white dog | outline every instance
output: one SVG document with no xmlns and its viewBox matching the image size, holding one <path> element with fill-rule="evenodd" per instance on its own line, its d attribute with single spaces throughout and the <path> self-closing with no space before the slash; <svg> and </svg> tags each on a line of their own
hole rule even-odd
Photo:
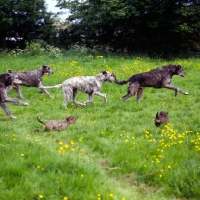
<svg viewBox="0 0 200 200">
<path fill-rule="evenodd" d="M 60 88 L 62 88 L 63 94 L 65 99 L 63 105 L 66 106 L 69 100 L 72 99 L 73 99 L 73 103 L 83 106 L 86 106 L 86 104 L 92 102 L 93 100 L 93 95 L 97 95 L 103 98 L 104 98 L 104 102 L 107 102 L 106 95 L 99 92 L 100 89 L 105 81 L 110 82 L 116 81 L 116 77 L 115 77 L 114 73 L 113 73 L 106 71 L 102 71 L 101 73 L 95 76 L 83 76 L 73 77 L 66 80 L 61 84 L 60 84 L 53 86 L 43 86 L 39 88 L 43 89 Z M 83 103 L 78 102 L 76 99 L 76 97 L 78 90 L 88 94 L 89 98 L 89 100 L 87 100 Z"/>
</svg>

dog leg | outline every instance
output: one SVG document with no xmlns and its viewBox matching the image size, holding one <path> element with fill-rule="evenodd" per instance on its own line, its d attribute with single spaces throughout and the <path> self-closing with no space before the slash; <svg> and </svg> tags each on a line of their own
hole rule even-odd
<svg viewBox="0 0 200 200">
<path fill-rule="evenodd" d="M 39 93 L 44 93 L 50 97 L 50 98 L 54 98 L 54 97 L 50 95 L 50 93 L 45 89 L 41 87 L 43 87 L 42 83 L 39 83 L 38 89 L 39 87 L 40 89 Z"/>
<path fill-rule="evenodd" d="M 26 102 L 22 102 L 19 100 L 14 98 L 6 97 L 4 102 L 10 103 L 17 104 L 24 106 L 28 106 L 28 103 Z"/>
<path fill-rule="evenodd" d="M 106 95 L 106 94 L 101 93 L 98 91 L 97 91 L 92 94 L 97 95 L 103 98 L 104 98 L 104 102 L 106 103 L 107 102 Z"/>
<path fill-rule="evenodd" d="M 17 92 L 20 99 L 23 99 L 24 98 L 21 92 L 20 87 L 18 84 L 17 86 L 12 87 L 17 91 L 15 92 Z"/>
<path fill-rule="evenodd" d="M 8 108 L 4 102 L 0 103 L 0 105 L 7 115 L 8 116 L 12 119 L 15 119 L 16 117 L 12 115 L 11 114 Z"/>
<path fill-rule="evenodd" d="M 41 87 L 40 92 L 44 93 L 50 97 L 51 98 L 55 98 L 51 95 L 50 94 L 46 89 L 42 89 Z"/>
<path fill-rule="evenodd" d="M 87 100 L 83 103 L 86 105 L 87 103 L 91 103 L 93 100 L 93 92 L 92 94 L 88 94 L 89 100 Z"/>
<path fill-rule="evenodd" d="M 10 86 L 6 87 L 6 93 L 8 93 L 12 90 L 13 86 Z"/>
<path fill-rule="evenodd" d="M 135 95 L 136 93 L 137 90 L 138 92 L 138 87 L 136 91 L 136 87 L 135 84 L 130 84 L 128 88 L 128 90 L 127 94 L 122 97 L 122 101 L 125 102 L 125 100 Z"/>
<path fill-rule="evenodd" d="M 73 103 L 81 106 L 86 106 L 86 103 L 81 103 L 76 100 L 77 91 L 79 91 L 77 89 L 73 89 Z"/>
<path fill-rule="evenodd" d="M 172 85 L 166 85 L 163 87 L 174 90 L 175 92 L 175 96 L 176 96 L 178 92 L 184 94 L 184 95 L 188 95 L 188 92 L 185 92 L 179 88 L 176 87 Z"/>
<path fill-rule="evenodd" d="M 140 100 L 142 96 L 143 92 L 143 89 L 145 88 L 139 88 L 137 94 L 137 103 L 140 103 Z"/>
<path fill-rule="evenodd" d="M 70 87 L 64 86 L 63 85 L 62 90 L 64 98 L 63 106 L 67 106 L 68 102 L 72 97 L 73 93 L 73 91 Z"/>
<path fill-rule="evenodd" d="M 135 95 L 135 93 L 133 94 L 127 93 L 129 94 L 127 94 L 122 97 L 122 101 L 125 102 L 126 100 L 127 99 Z"/>
</svg>

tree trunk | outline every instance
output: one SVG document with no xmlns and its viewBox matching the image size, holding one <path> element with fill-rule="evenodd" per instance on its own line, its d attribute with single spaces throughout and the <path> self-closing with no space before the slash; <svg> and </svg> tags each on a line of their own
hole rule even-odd
<svg viewBox="0 0 200 200">
<path fill-rule="evenodd" d="M 6 33 L 1 31 L 0 32 L 0 48 L 4 49 L 5 51 L 6 47 Z"/>
</svg>

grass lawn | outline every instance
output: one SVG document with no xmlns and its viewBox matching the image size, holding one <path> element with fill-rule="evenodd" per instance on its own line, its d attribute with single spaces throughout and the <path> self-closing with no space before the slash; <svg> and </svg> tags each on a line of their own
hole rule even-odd
<svg viewBox="0 0 200 200">
<path fill-rule="evenodd" d="M 107 95 L 108 102 L 104 103 L 103 99 L 98 96 L 94 96 L 94 102 L 89 104 L 85 107 L 74 105 L 71 100 L 66 108 L 62 104 L 64 99 L 61 89 L 49 89 L 50 94 L 55 98 L 50 98 L 44 94 L 40 94 L 37 88 L 20 87 L 24 97 L 23 101 L 28 102 L 29 106 L 25 107 L 11 104 L 7 104 L 11 112 L 18 119 L 9 119 L 2 109 L 0 109 L 0 200 L 36 200 L 40 199 L 53 200 L 137 200 L 200 199 L 200 128 L 199 112 L 200 92 L 200 59 L 177 59 L 169 61 L 158 59 L 153 60 L 146 58 L 129 56 L 99 55 L 95 57 L 88 55 L 65 52 L 64 56 L 57 58 L 53 58 L 47 55 L 37 56 L 14 56 L 10 54 L 0 54 L 1 63 L 0 74 L 4 73 L 9 69 L 16 71 L 25 71 L 34 70 L 45 64 L 50 65 L 54 72 L 53 76 L 43 76 L 43 85 L 56 85 L 73 76 L 88 75 L 95 75 L 104 70 L 114 72 L 118 80 L 123 80 L 135 74 L 168 64 L 181 64 L 188 75 L 184 77 L 174 76 L 172 80 L 172 84 L 188 92 L 189 96 L 180 94 L 174 97 L 174 91 L 166 89 L 145 88 L 140 104 L 136 104 L 136 97 L 132 97 L 123 103 L 120 98 L 127 93 L 128 84 L 121 86 L 114 83 L 110 84 L 105 82 L 100 90 Z M 44 132 L 44 126 L 37 121 L 37 115 L 43 121 L 54 119 L 61 120 L 70 115 L 77 118 L 76 124 L 71 124 L 63 131 Z M 170 123 L 157 128 L 154 124 L 155 114 L 163 110 L 168 112 Z M 77 100 L 83 102 L 89 97 L 85 94 L 78 91 Z M 16 93 L 13 89 L 7 96 L 18 98 Z"/>
</svg>

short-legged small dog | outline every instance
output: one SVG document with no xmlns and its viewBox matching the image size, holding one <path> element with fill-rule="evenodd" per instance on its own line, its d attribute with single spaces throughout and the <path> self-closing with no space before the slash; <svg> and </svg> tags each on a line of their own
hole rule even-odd
<svg viewBox="0 0 200 200">
<path fill-rule="evenodd" d="M 61 84 L 53 86 L 43 86 L 39 88 L 43 88 L 47 89 L 56 88 L 62 88 L 63 94 L 65 99 L 63 105 L 66 106 L 68 102 L 72 97 L 73 99 L 73 103 L 76 104 L 83 106 L 86 106 L 86 104 L 92 102 L 93 100 L 93 95 L 97 95 L 103 98 L 104 98 L 104 102 L 107 102 L 106 95 L 99 92 L 100 88 L 101 88 L 103 83 L 106 81 L 111 83 L 116 80 L 116 78 L 114 74 L 110 72 L 106 71 L 102 71 L 101 73 L 95 76 L 83 76 L 73 77 L 68 79 Z M 76 100 L 76 97 L 78 90 L 88 94 L 89 98 L 89 100 L 87 100 L 83 103 L 81 103 Z"/>
<path fill-rule="evenodd" d="M 18 99 L 12 98 L 7 96 L 7 88 L 11 86 L 12 85 L 16 86 L 21 83 L 21 80 L 19 80 L 17 75 L 10 73 L 6 73 L 8 74 L 1 74 L 0 77 L 0 105 L 5 112 L 11 119 L 16 117 L 12 115 L 11 114 L 7 106 L 6 107 L 6 103 L 10 103 L 17 104 L 24 106 L 27 106 L 28 104 L 29 103 L 19 101 Z"/>
<path fill-rule="evenodd" d="M 179 91 L 181 93 L 187 96 L 188 92 L 185 92 L 179 88 L 172 85 L 171 84 L 172 76 L 175 75 L 179 75 L 183 78 L 186 74 L 183 69 L 180 65 L 174 65 L 170 64 L 170 65 L 165 66 L 154 69 L 148 72 L 140 73 L 141 74 L 136 74 L 126 80 L 120 81 L 116 80 L 116 83 L 121 85 L 130 82 L 127 94 L 122 97 L 122 100 L 125 101 L 126 99 L 131 97 L 137 94 L 137 103 L 139 103 L 142 96 L 143 90 L 146 87 L 163 88 L 167 88 L 175 91 L 175 97 Z"/>
<path fill-rule="evenodd" d="M 55 130 L 59 131 L 64 130 L 69 124 L 73 124 L 77 121 L 76 120 L 73 116 L 69 116 L 67 117 L 63 120 L 51 120 L 47 122 L 44 122 L 39 119 L 39 117 L 37 117 L 37 119 L 40 123 L 44 124 L 46 132 L 47 131 Z"/>
<path fill-rule="evenodd" d="M 164 111 L 162 111 L 159 113 L 157 112 L 155 120 L 155 124 L 158 128 L 161 124 L 165 123 L 168 123 L 169 121 L 168 116 L 168 112 Z"/>
<path fill-rule="evenodd" d="M 35 87 L 39 88 L 43 85 L 42 82 L 42 77 L 44 74 L 47 75 L 53 74 L 53 70 L 48 66 L 47 65 L 43 65 L 43 66 L 39 68 L 36 70 L 24 72 L 13 72 L 10 70 L 7 71 L 15 74 L 19 76 L 18 77 L 21 81 L 20 85 L 26 86 L 29 87 Z M 12 86 L 7 89 L 8 91 L 12 89 L 13 87 L 17 92 L 20 99 L 24 98 L 21 92 L 20 87 L 19 85 L 15 86 Z M 42 90 L 39 92 L 42 92 L 46 94 L 50 97 L 52 97 L 47 90 L 41 88 L 40 90 Z"/>
</svg>

